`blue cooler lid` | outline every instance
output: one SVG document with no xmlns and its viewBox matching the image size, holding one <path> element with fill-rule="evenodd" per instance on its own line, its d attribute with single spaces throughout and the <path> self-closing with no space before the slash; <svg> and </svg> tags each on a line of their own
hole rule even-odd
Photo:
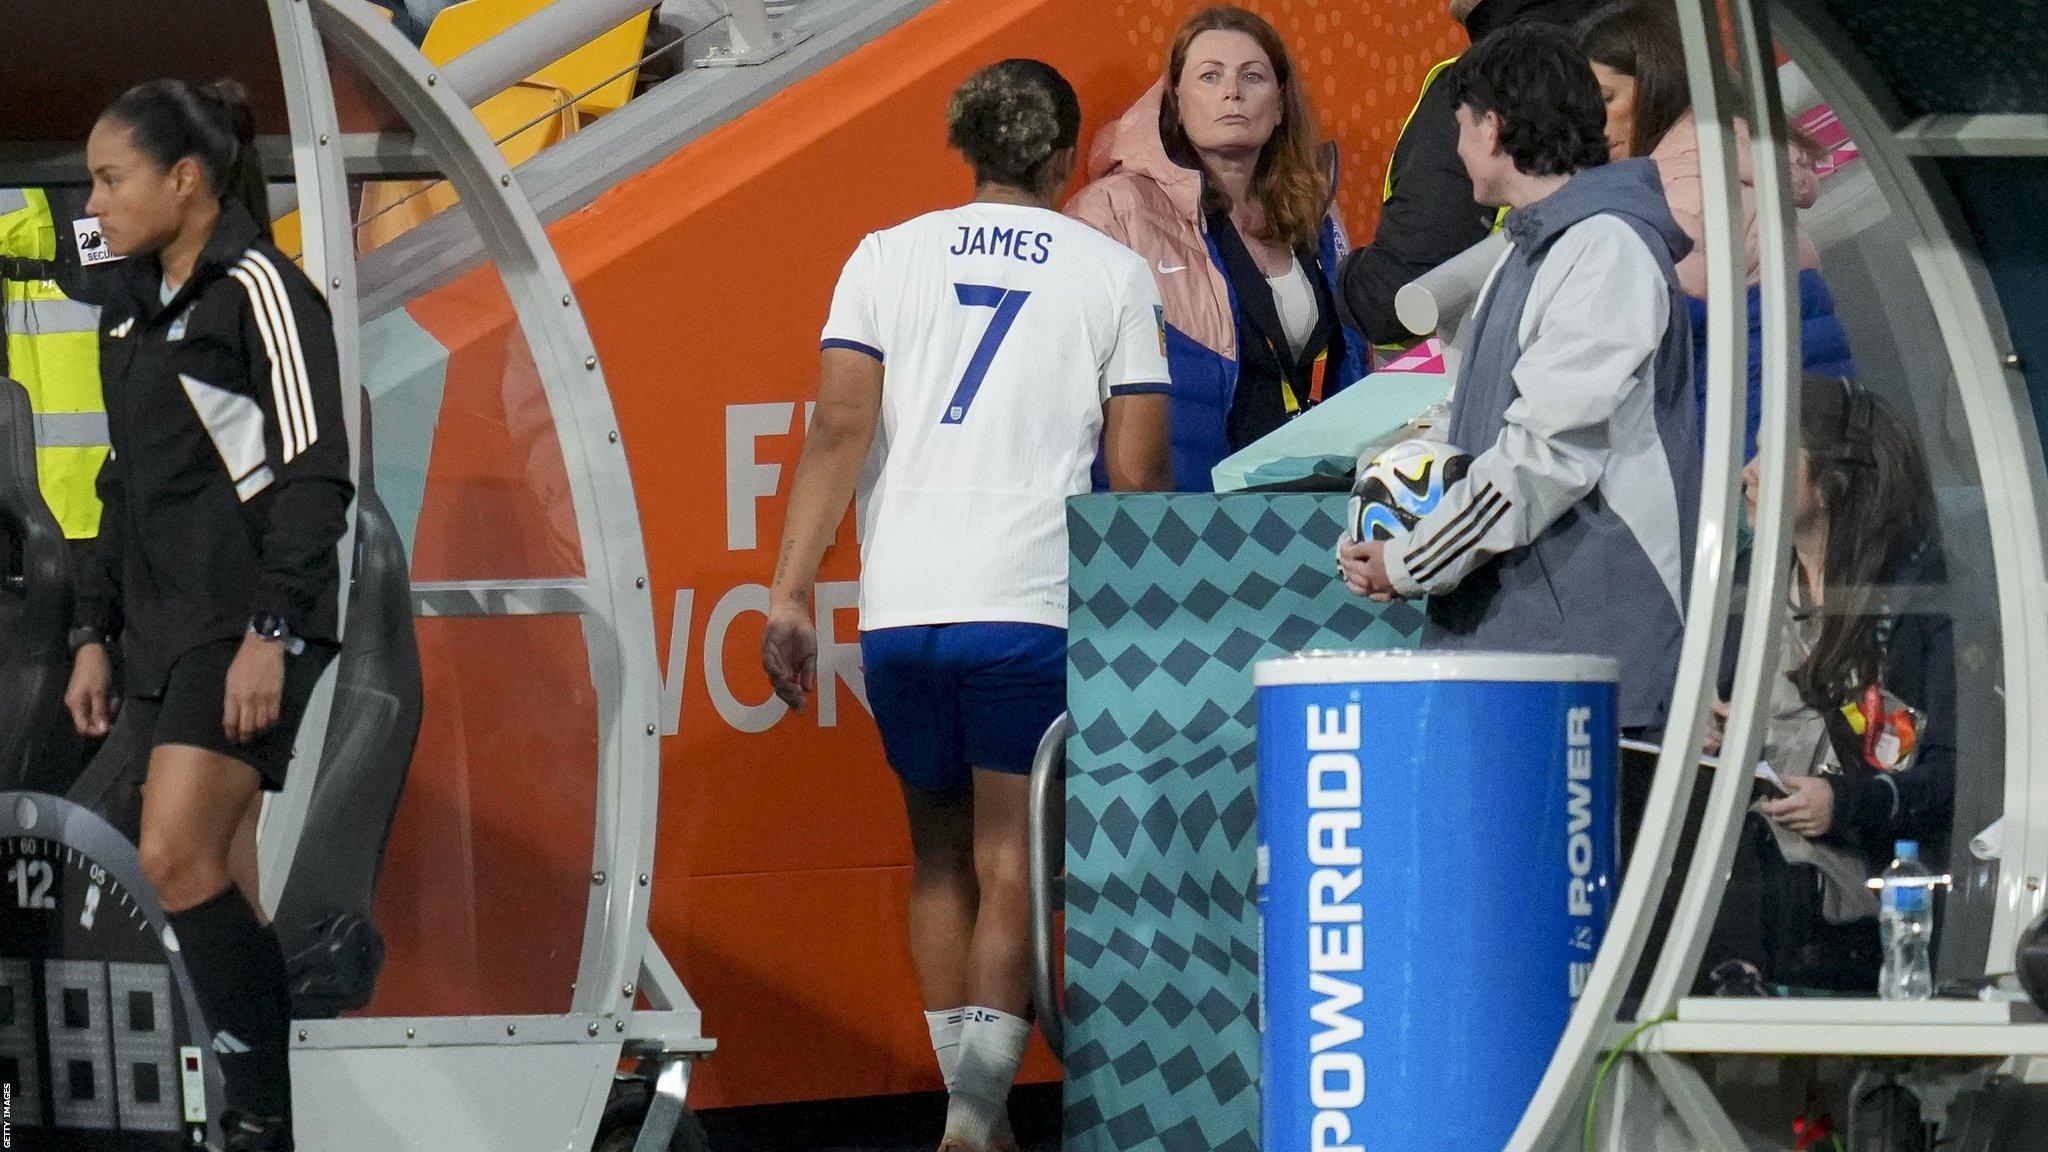
<svg viewBox="0 0 2048 1152">
<path fill-rule="evenodd" d="M 1597 655 L 1423 650 L 1337 651 L 1316 650 L 1259 662 L 1254 669 L 1255 686 L 1372 682 L 1515 682 L 1538 683 L 1579 682 L 1615 683 L 1619 675 L 1615 659 Z"/>
</svg>

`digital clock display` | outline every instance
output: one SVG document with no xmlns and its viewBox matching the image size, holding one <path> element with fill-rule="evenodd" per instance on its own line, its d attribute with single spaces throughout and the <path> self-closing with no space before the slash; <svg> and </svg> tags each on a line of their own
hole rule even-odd
<svg viewBox="0 0 2048 1152">
<path fill-rule="evenodd" d="M 72 832 L 89 822 L 111 835 L 95 818 L 56 820 L 83 812 L 52 797 L 0 793 L 0 813 L 9 817 L 0 844 L 0 1083 L 5 1083 L 16 1147 L 135 1152 L 190 1148 L 205 1119 L 202 1058 L 190 1039 L 190 1016 L 161 929 L 137 892 L 133 850 L 95 853 Z"/>
</svg>

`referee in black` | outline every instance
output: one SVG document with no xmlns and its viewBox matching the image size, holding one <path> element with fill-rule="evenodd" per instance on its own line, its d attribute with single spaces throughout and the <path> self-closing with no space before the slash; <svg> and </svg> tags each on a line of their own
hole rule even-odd
<svg viewBox="0 0 2048 1152">
<path fill-rule="evenodd" d="M 226 1083 L 222 1122 L 228 1152 L 286 1152 L 292 1148 L 288 1047 L 290 1011 L 283 957 L 254 891 L 254 829 L 262 792 L 282 789 L 298 727 L 316 681 L 337 652 L 338 547 L 353 493 L 330 313 L 316 288 L 268 239 L 266 193 L 254 148 L 253 118 L 240 85 L 154 81 L 128 90 L 103 113 L 87 143 L 91 203 L 110 250 L 123 258 L 103 291 L 101 357 L 112 450 L 97 483 L 106 510 L 94 568 L 86 576 L 67 705 L 80 732 L 104 736 L 115 717 L 145 730 L 148 752 L 139 843 L 141 863 L 167 913 L 209 1025 Z"/>
</svg>

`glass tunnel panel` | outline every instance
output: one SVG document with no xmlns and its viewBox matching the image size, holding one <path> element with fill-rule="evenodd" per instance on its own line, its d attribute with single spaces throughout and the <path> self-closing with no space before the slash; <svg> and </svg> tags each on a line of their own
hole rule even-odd
<svg viewBox="0 0 2048 1152">
<path fill-rule="evenodd" d="M 390 952 L 368 1015 L 556 1014 L 568 1010 L 583 943 L 598 791 L 600 705 L 584 628 L 596 621 L 585 594 L 577 515 L 555 427 L 533 356 L 495 265 L 484 264 L 363 321 L 363 384 L 370 414 L 364 439 L 370 481 L 407 556 L 422 684 L 422 725 L 376 896 L 376 919 Z M 479 243 L 466 212 L 444 182 L 356 181 L 358 245 L 391 205 L 447 197 L 438 227 L 458 245 Z"/>
<path fill-rule="evenodd" d="M 375 919 L 386 940 L 386 963 L 366 1016 L 554 1014 L 568 1010 L 582 945 L 585 906 L 590 892 L 595 767 L 598 754 L 598 713 L 580 622 L 570 615 L 417 620 L 425 699 L 420 736 L 393 826 L 375 902 Z"/>
<path fill-rule="evenodd" d="M 576 513 L 559 441 L 533 356 L 496 266 L 485 264 L 407 299 L 399 306 L 362 317 L 363 384 L 371 409 L 369 444 L 378 489 L 406 546 L 413 583 L 526 581 L 582 577 L 584 570 Z M 369 248 L 374 231 L 417 205 L 445 204 L 435 227 L 452 246 L 479 245 L 475 229 L 444 181 L 374 181 L 363 184 L 356 226 L 359 248 Z"/>
<path fill-rule="evenodd" d="M 1782 670 L 1766 674 L 1763 755 L 1780 774 L 1832 773 L 1833 827 L 1803 838 L 1753 813 L 1746 818 L 1732 876 L 1702 968 L 1702 985 L 1728 956 L 1758 954 L 1771 991 L 1875 997 L 1878 960 L 1875 899 L 1860 882 L 1883 871 L 1895 840 L 1916 839 L 1931 870 L 1952 873 L 1955 885 L 1939 906 L 1936 982 L 1983 980 L 1996 898 L 1997 864 L 1983 860 L 1983 834 L 1998 821 L 2005 803 L 2003 652 L 1995 571 L 1978 456 L 1946 345 L 1899 221 L 1838 123 L 1824 107 L 1792 112 L 1804 132 L 1820 143 L 1818 199 L 1798 214 L 1801 233 L 1800 329 L 1807 380 L 1793 391 L 1802 414 L 1791 505 L 1795 554 L 1822 555 L 1828 593 L 1815 605 L 1795 564 Z M 1827 622 L 1842 612 L 1860 617 L 1857 631 L 1877 637 L 1878 680 L 1890 715 L 1911 708 L 1910 752 L 1881 768 L 1889 753 L 1859 740 L 1868 670 L 1838 688 L 1848 712 L 1827 718 L 1828 736 L 1790 716 L 1802 707 L 1788 672 L 1828 647 Z M 1742 597 L 1731 601 L 1739 625 Z"/>
</svg>

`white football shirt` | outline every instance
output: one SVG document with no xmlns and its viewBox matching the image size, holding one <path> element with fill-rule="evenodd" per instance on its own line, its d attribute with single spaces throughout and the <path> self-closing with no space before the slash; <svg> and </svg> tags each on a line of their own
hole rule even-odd
<svg viewBox="0 0 2048 1152">
<path fill-rule="evenodd" d="M 880 471 L 866 502 L 862 527 L 861 627 L 865 630 L 980 620 L 1066 625 L 1068 606 L 1065 498 L 1088 492 L 1109 396 L 1167 389 L 1163 315 L 1152 273 L 1143 258 L 1090 227 L 1051 210 L 1006 204 L 976 203 L 923 216 L 864 238 L 842 272 L 823 334 L 823 344 L 869 354 L 884 363 Z"/>
</svg>

